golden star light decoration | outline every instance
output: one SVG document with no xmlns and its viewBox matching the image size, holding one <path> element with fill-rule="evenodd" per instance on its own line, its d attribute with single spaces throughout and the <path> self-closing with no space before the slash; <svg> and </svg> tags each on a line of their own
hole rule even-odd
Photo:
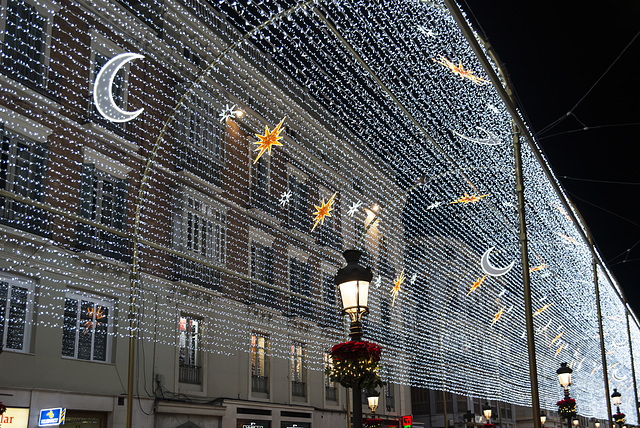
<svg viewBox="0 0 640 428">
<path fill-rule="evenodd" d="M 463 197 L 460 198 L 452 202 L 449 203 L 451 204 L 463 203 L 462 204 L 474 203 L 487 196 L 488 196 L 488 194 L 480 195 L 476 194 L 470 195 L 466 193 L 464 193 Z"/>
<path fill-rule="evenodd" d="M 450 70 L 455 74 L 459 75 L 463 79 L 467 79 L 478 85 L 482 85 L 490 82 L 475 75 L 473 71 L 463 68 L 461 61 L 457 67 L 452 61 L 441 55 L 439 60 L 432 58 L 433 61 L 446 67 Z"/>
<path fill-rule="evenodd" d="M 322 201 L 321 206 L 314 206 L 316 210 L 315 216 L 314 218 L 315 222 L 313 228 L 310 230 L 313 232 L 319 222 L 322 226 L 325 217 L 331 217 L 330 211 L 334 210 L 333 209 L 333 205 L 337 192 L 335 192 L 327 203 L 323 197 Z"/>
<path fill-rule="evenodd" d="M 400 288 L 405 279 L 404 269 L 403 269 L 399 276 L 395 279 L 394 283 L 394 287 L 392 289 L 391 293 L 393 297 L 392 303 L 392 307 L 394 305 L 395 301 L 395 299 L 399 293 L 401 289 L 402 288 Z"/>
<path fill-rule="evenodd" d="M 485 275 L 479 279 L 475 282 L 473 284 L 470 290 L 467 294 L 467 296 L 480 287 L 483 282 L 487 277 L 487 275 Z"/>
<path fill-rule="evenodd" d="M 280 135 L 282 131 L 281 127 L 286 117 L 283 117 L 279 124 L 271 132 L 267 124 L 264 136 L 256 133 L 256 137 L 260 140 L 252 143 L 259 146 L 253 150 L 256 151 L 260 151 L 253 163 L 255 164 L 260 158 L 266 150 L 271 156 L 271 147 L 275 145 L 282 146 L 282 144 L 278 141 L 284 137 Z"/>
</svg>

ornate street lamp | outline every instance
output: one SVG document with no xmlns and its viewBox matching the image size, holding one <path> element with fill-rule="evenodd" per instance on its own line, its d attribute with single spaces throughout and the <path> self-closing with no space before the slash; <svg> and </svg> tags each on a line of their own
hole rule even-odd
<svg viewBox="0 0 640 428">
<path fill-rule="evenodd" d="M 558 376 L 560 384 L 564 389 L 564 400 L 571 400 L 569 393 L 569 387 L 571 384 L 571 375 L 573 371 L 567 364 L 565 361 L 556 372 Z M 575 413 L 574 411 L 569 412 L 565 411 L 564 415 L 562 411 L 560 411 L 562 417 L 566 417 L 567 419 L 568 428 L 571 428 L 572 420 L 571 420 Z M 564 405 L 570 405 L 569 403 Z M 575 401 L 572 402 L 575 403 Z"/>
<path fill-rule="evenodd" d="M 579 421 L 578 417 L 574 417 L 572 421 L 573 425 L 577 428 L 579 425 Z"/>
<path fill-rule="evenodd" d="M 368 297 L 369 285 L 373 277 L 373 275 L 370 268 L 359 265 L 359 260 L 362 254 L 359 250 L 345 250 L 343 255 L 347 262 L 347 266 L 340 269 L 337 273 L 334 282 L 337 286 L 341 296 L 343 308 L 343 313 L 349 315 L 351 323 L 350 328 L 350 336 L 352 341 L 359 341 L 362 337 L 362 316 L 368 312 Z"/>
<path fill-rule="evenodd" d="M 569 387 L 571 384 L 571 375 L 573 370 L 569 367 L 568 367 L 566 361 L 565 363 L 561 363 L 561 367 L 557 371 L 557 372 L 561 386 L 563 386 L 565 391 L 565 398 L 569 398 Z"/>
<path fill-rule="evenodd" d="M 487 423 L 490 423 L 490 421 L 492 413 L 492 409 L 488 402 L 486 404 L 482 406 L 482 410 L 485 417 L 487 421 Z"/>
<path fill-rule="evenodd" d="M 350 319 L 350 335 L 351 341 L 360 341 L 363 335 L 362 324 L 362 318 L 368 311 L 368 297 L 369 285 L 373 277 L 373 275 L 370 268 L 359 265 L 359 260 L 363 252 L 354 249 L 344 251 L 343 256 L 347 262 L 346 266 L 338 270 L 334 282 L 340 293 L 342 301 L 343 313 L 349 315 Z M 353 388 L 353 424 L 354 428 L 362 428 L 363 424 L 362 419 L 362 390 L 357 387 Z"/>
<path fill-rule="evenodd" d="M 614 388 L 614 391 L 611 396 L 613 405 L 617 406 L 616 407 L 616 414 L 612 416 L 616 425 L 620 426 L 625 423 L 624 417 L 625 415 L 621 413 L 620 409 L 621 399 L 621 393 L 616 389 L 618 388 Z"/>
<path fill-rule="evenodd" d="M 379 401 L 379 392 L 374 390 L 373 392 L 369 392 L 368 395 L 367 399 L 368 401 L 368 405 L 371 410 L 372 414 L 372 418 L 375 418 L 375 412 L 378 407 Z"/>
<path fill-rule="evenodd" d="M 545 412 L 541 412 L 540 419 L 541 424 L 544 428 L 545 421 L 546 423 L 547 416 Z"/>
<path fill-rule="evenodd" d="M 600 423 L 601 422 L 597 421 L 594 423 L 595 427 L 596 428 L 600 428 Z"/>
</svg>

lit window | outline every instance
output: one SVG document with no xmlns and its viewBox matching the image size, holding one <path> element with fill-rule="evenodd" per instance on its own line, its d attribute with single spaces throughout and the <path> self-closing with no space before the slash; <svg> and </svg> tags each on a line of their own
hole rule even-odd
<svg viewBox="0 0 640 428">
<path fill-rule="evenodd" d="M 186 383 L 197 384 L 201 384 L 201 332 L 202 320 L 185 315 L 179 318 L 178 339 L 179 337 L 179 382 Z"/>
<path fill-rule="evenodd" d="M 254 332 L 251 336 L 251 365 L 252 387 L 252 392 L 263 393 L 268 393 L 269 362 L 268 357 L 269 341 L 269 337 L 263 334 Z"/>
<path fill-rule="evenodd" d="M 63 326 L 62 356 L 86 360 L 109 362 L 110 356 L 112 321 L 112 302 L 92 297 L 73 294 L 67 294 L 65 300 Z"/>
<path fill-rule="evenodd" d="M 293 342 L 291 349 L 291 364 L 292 394 L 293 396 L 306 397 L 306 380 L 305 353 L 304 344 L 297 342 Z"/>
</svg>

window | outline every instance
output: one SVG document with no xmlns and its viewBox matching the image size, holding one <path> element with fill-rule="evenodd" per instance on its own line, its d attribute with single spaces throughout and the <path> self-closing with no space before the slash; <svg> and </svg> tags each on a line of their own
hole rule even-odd
<svg viewBox="0 0 640 428">
<path fill-rule="evenodd" d="M 395 411 L 395 384 L 391 380 L 391 374 L 387 380 L 384 386 L 385 400 L 387 411 Z M 451 395 L 449 392 L 449 399 L 451 399 Z M 437 398 L 436 399 L 436 406 L 438 405 Z M 437 408 L 435 413 L 438 413 Z M 448 408 L 451 409 L 451 407 Z"/>
<path fill-rule="evenodd" d="M 112 303 L 103 299 L 69 293 L 65 299 L 63 326 L 62 356 L 85 360 L 109 362 L 110 358 L 111 335 L 112 325 Z"/>
<path fill-rule="evenodd" d="M 84 163 L 82 167 L 82 179 L 80 191 L 80 216 L 92 220 L 105 226 L 124 231 L 126 226 L 127 181 L 113 176 L 103 171 L 96 169 L 95 165 Z M 129 261 L 128 244 L 126 238 L 116 235 L 112 233 L 80 222 L 79 226 L 78 241 L 80 248 L 85 249 L 124 261 Z"/>
<path fill-rule="evenodd" d="M 253 332 L 251 336 L 251 371 L 252 381 L 251 390 L 255 393 L 269 393 L 268 383 L 269 373 L 269 336 L 260 333 Z"/>
<path fill-rule="evenodd" d="M 304 344 L 294 341 L 291 347 L 291 366 L 292 392 L 292 396 L 299 397 L 306 397 L 306 378 L 305 353 Z"/>
<path fill-rule="evenodd" d="M 0 155 L 0 188 L 7 191 L 38 202 L 43 202 L 46 177 L 47 151 L 47 145 L 35 142 L 7 131 L 0 130 L 2 137 L 2 147 Z M 32 205 L 0 196 L 0 222 L 24 230 L 43 236 L 50 235 L 50 223 L 45 211 Z"/>
<path fill-rule="evenodd" d="M 179 382 L 194 384 L 201 384 L 201 332 L 202 320 L 186 315 L 179 317 L 179 329 L 178 333 L 179 343 Z"/>
<path fill-rule="evenodd" d="M 4 42 L 2 48 L 2 67 L 6 74 L 26 85 L 36 89 L 45 87 L 45 52 L 47 32 L 47 23 L 48 19 L 39 12 L 36 7 L 22 0 L 6 0 L 6 16 L 4 36 Z"/>
<path fill-rule="evenodd" d="M 337 402 L 337 383 L 331 380 L 329 376 L 325 374 L 325 397 L 326 401 L 330 401 Z M 324 352 L 324 367 L 325 371 L 330 368 L 333 368 L 333 362 L 331 357 L 328 352 Z"/>
<path fill-rule="evenodd" d="M 226 259 L 226 214 L 222 207 L 206 201 L 206 197 L 186 188 L 177 200 L 177 213 L 176 226 L 174 230 L 174 243 L 179 250 L 187 252 L 220 266 L 224 266 Z M 219 270 L 176 256 L 174 260 L 174 280 L 186 280 L 211 289 L 221 289 L 221 275 Z"/>
<path fill-rule="evenodd" d="M 341 329 L 342 327 L 342 318 L 340 315 L 339 310 L 336 304 L 336 296 L 337 290 L 335 285 L 333 276 L 323 272 L 322 277 L 322 302 L 331 306 L 329 307 L 323 306 L 321 311 L 322 315 L 320 318 L 321 327 L 331 327 Z"/>
<path fill-rule="evenodd" d="M 303 232 L 307 232 L 309 227 L 308 200 L 308 188 L 305 177 L 291 172 L 289 174 L 289 186 L 288 190 L 291 194 L 289 202 L 288 220 L 289 226 Z"/>
<path fill-rule="evenodd" d="M 387 278 L 392 278 L 393 274 L 392 267 L 389 256 L 388 244 L 387 240 L 385 236 L 381 236 L 379 243 L 379 259 L 378 266 L 379 274 Z"/>
<path fill-rule="evenodd" d="M 32 313 L 33 295 L 33 283 L 24 281 L 20 281 L 3 276 L 0 276 L 0 336 L 2 346 L 5 350 L 24 351 L 28 351 L 29 336 Z"/>
<path fill-rule="evenodd" d="M 274 214 L 274 207 L 272 202 L 269 197 L 269 157 L 263 154 L 255 164 L 252 163 L 252 170 L 251 193 L 250 207 L 260 209 L 270 214 Z"/>
<path fill-rule="evenodd" d="M 310 269 L 309 263 L 305 263 L 294 257 L 289 257 L 289 279 L 291 292 L 299 294 L 311 298 Z M 313 307 L 310 300 L 295 296 L 290 296 L 290 302 L 289 315 L 309 319 L 313 319 Z"/>
<path fill-rule="evenodd" d="M 221 186 L 221 173 L 225 158 L 226 125 L 220 122 L 218 110 L 209 102 L 203 94 L 192 94 L 180 111 L 180 115 L 177 122 L 179 143 L 177 148 L 178 156 L 177 165 L 204 180 L 217 186 Z"/>
<path fill-rule="evenodd" d="M 260 244 L 256 242 L 252 242 L 251 247 L 251 277 L 265 282 L 270 284 L 274 284 L 274 274 L 273 270 L 274 260 L 274 249 Z M 258 284 L 252 283 L 251 288 L 251 300 L 255 303 L 261 304 L 266 306 L 275 307 L 279 304 L 276 301 L 275 291 L 271 288 Z"/>
</svg>

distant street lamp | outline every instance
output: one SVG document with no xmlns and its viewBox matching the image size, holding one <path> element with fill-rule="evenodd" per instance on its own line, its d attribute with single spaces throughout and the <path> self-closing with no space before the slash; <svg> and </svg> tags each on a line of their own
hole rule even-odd
<svg viewBox="0 0 640 428">
<path fill-rule="evenodd" d="M 613 417 L 614 421 L 615 422 L 617 426 L 622 426 L 623 423 L 624 425 L 625 419 L 625 415 L 620 411 L 621 397 L 621 393 L 616 389 L 618 388 L 614 388 L 614 391 L 611 396 L 613 405 L 617 406 L 616 407 L 616 413 Z"/>
<path fill-rule="evenodd" d="M 547 416 L 545 412 L 541 412 L 540 421 L 542 426 L 544 427 L 545 421 L 546 423 Z"/>
<path fill-rule="evenodd" d="M 487 421 L 487 423 L 490 423 L 490 421 L 492 414 L 492 409 L 488 402 L 486 404 L 482 406 L 482 410 L 485 417 Z"/>
<path fill-rule="evenodd" d="M 372 391 L 374 392 L 369 392 L 368 395 L 367 399 L 368 401 L 368 405 L 372 412 L 372 418 L 375 418 L 375 411 L 378 407 L 379 403 L 379 392 L 377 391 Z"/>
<path fill-rule="evenodd" d="M 579 421 L 578 417 L 574 417 L 572 421 L 573 425 L 577 428 L 579 425 Z"/>
<path fill-rule="evenodd" d="M 596 428 L 600 428 L 600 423 L 601 422 L 597 421 L 594 423 L 595 427 Z"/>
<path fill-rule="evenodd" d="M 343 313 L 349 315 L 350 319 L 350 337 L 352 342 L 361 341 L 363 335 L 362 324 L 362 318 L 368 311 L 368 297 L 369 285 L 373 277 L 373 275 L 370 268 L 361 266 L 359 262 L 362 252 L 354 249 L 344 251 L 343 256 L 347 262 L 346 266 L 338 270 L 334 281 L 341 295 L 343 309 Z M 357 387 L 353 389 L 353 424 L 354 428 L 362 428 L 363 424 L 362 417 L 362 389 Z"/>
</svg>

